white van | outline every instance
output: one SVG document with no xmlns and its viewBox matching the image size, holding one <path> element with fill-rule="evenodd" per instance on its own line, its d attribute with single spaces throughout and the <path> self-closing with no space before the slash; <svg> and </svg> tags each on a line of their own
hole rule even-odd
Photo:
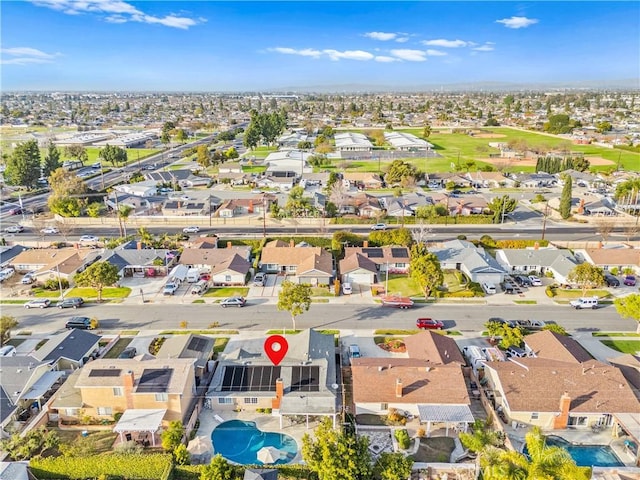
<svg viewBox="0 0 640 480">
<path fill-rule="evenodd" d="M 0 281 L 2 281 L 6 280 L 10 278 L 15 274 L 15 270 L 11 268 L 6 268 L 0 271 Z"/>
<path fill-rule="evenodd" d="M 576 309 L 594 309 L 598 308 L 598 297 L 582 297 L 577 299 L 570 302 L 570 305 Z"/>
<path fill-rule="evenodd" d="M 198 282 L 200 278 L 200 273 L 199 269 L 195 268 L 192 268 L 188 270 L 186 278 L 187 282 L 192 283 Z"/>
<path fill-rule="evenodd" d="M 482 287 L 486 294 L 489 295 L 496 294 L 496 287 L 493 283 L 483 282 L 482 285 Z"/>
<path fill-rule="evenodd" d="M 204 280 L 199 280 L 191 289 L 191 294 L 194 295 L 201 295 L 205 293 L 208 289 L 208 281 Z"/>
</svg>

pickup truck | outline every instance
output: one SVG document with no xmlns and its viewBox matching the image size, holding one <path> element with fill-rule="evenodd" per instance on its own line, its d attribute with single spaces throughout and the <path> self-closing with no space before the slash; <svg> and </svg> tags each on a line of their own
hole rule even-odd
<svg viewBox="0 0 640 480">
<path fill-rule="evenodd" d="M 174 294 L 178 289 L 179 288 L 178 284 L 174 283 L 167 283 L 164 288 L 163 291 L 163 295 L 174 295 Z"/>
<path fill-rule="evenodd" d="M 393 296 L 383 296 L 381 298 L 383 306 L 395 307 L 396 308 L 407 309 L 413 307 L 414 303 L 409 297 Z"/>
<path fill-rule="evenodd" d="M 528 330 L 540 330 L 546 326 L 546 322 L 539 320 L 515 320 L 516 326 L 518 326 L 524 328 Z"/>
</svg>

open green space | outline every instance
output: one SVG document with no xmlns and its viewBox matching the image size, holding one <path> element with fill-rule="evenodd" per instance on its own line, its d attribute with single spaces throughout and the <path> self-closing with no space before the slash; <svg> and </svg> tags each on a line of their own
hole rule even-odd
<svg viewBox="0 0 640 480">
<path fill-rule="evenodd" d="M 636 355 L 640 350 L 640 340 L 601 340 L 602 343 L 607 346 L 623 353 L 633 354 Z"/>
<path fill-rule="evenodd" d="M 121 298 L 125 298 L 129 296 L 131 292 L 131 288 L 127 287 L 105 287 L 102 291 L 102 298 L 106 299 Z M 75 287 L 68 291 L 66 296 L 71 297 L 81 297 L 85 299 L 97 299 L 97 292 L 94 288 L 86 287 Z"/>
<path fill-rule="evenodd" d="M 204 297 L 208 297 L 223 298 L 237 296 L 245 296 L 249 293 L 249 288 L 243 287 L 220 287 L 218 288 L 210 288 L 204 295 Z"/>
</svg>

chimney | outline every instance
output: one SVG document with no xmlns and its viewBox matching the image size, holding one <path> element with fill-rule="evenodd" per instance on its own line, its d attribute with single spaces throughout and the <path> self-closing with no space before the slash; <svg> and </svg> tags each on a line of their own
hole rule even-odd
<svg viewBox="0 0 640 480">
<path fill-rule="evenodd" d="M 560 398 L 560 404 L 559 402 L 560 411 L 558 415 L 554 418 L 553 427 L 555 429 L 566 429 L 568 422 L 570 408 L 571 402 L 571 398 L 566 390 Z"/>
<path fill-rule="evenodd" d="M 254 212 L 254 208 L 253 199 L 249 199 L 248 213 L 252 213 Z"/>
<path fill-rule="evenodd" d="M 126 401 L 126 408 L 130 409 L 134 408 L 133 394 L 133 390 L 135 381 L 134 373 L 130 370 L 125 372 L 123 380 L 124 388 L 124 393 Z"/>
<path fill-rule="evenodd" d="M 141 241 L 137 241 L 136 244 L 136 248 L 137 250 L 141 250 L 142 248 L 142 243 Z"/>
<path fill-rule="evenodd" d="M 539 242 L 536 241 L 534 244 L 534 250 L 539 250 L 540 245 Z"/>
<path fill-rule="evenodd" d="M 232 248 L 232 243 L 231 241 L 227 241 L 227 248 Z"/>
<path fill-rule="evenodd" d="M 295 247 L 295 243 L 294 239 L 290 239 L 290 247 Z"/>
<path fill-rule="evenodd" d="M 368 240 L 364 240 L 366 241 L 363 241 L 363 248 L 368 248 L 369 244 Z"/>
<path fill-rule="evenodd" d="M 400 378 L 397 378 L 396 380 L 396 384 L 395 389 L 396 397 L 400 398 L 403 394 L 403 387 L 402 382 Z"/>
<path fill-rule="evenodd" d="M 278 378 L 277 380 L 276 378 L 276 398 L 272 399 L 272 407 L 274 410 L 280 408 L 281 399 L 282 399 L 284 392 L 284 386 L 282 378 Z"/>
</svg>

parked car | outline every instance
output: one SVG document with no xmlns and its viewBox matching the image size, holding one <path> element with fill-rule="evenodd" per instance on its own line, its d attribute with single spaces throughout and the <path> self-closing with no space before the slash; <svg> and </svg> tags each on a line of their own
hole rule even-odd
<svg viewBox="0 0 640 480">
<path fill-rule="evenodd" d="M 629 286 L 635 286 L 637 282 L 636 277 L 633 275 L 627 275 L 623 281 L 624 285 Z"/>
<path fill-rule="evenodd" d="M 354 344 L 350 344 L 348 348 L 348 354 L 350 358 L 360 358 L 361 356 L 360 350 L 358 345 Z"/>
<path fill-rule="evenodd" d="M 163 295 L 174 295 L 177 290 L 178 290 L 179 286 L 177 283 L 166 283 L 163 289 Z"/>
<path fill-rule="evenodd" d="M 383 231 L 387 229 L 387 225 L 384 223 L 377 223 L 371 226 L 371 228 L 372 231 L 382 230 Z"/>
<path fill-rule="evenodd" d="M 89 317 L 73 317 L 65 324 L 65 328 L 70 329 L 86 329 L 84 330 L 92 329 L 91 320 Z"/>
<path fill-rule="evenodd" d="M 47 235 L 52 235 L 59 234 L 59 230 L 55 227 L 46 227 L 42 229 L 41 228 L 40 233 Z"/>
<path fill-rule="evenodd" d="M 197 226 L 189 226 L 182 229 L 183 233 L 198 233 L 200 230 L 201 229 Z"/>
<path fill-rule="evenodd" d="M 352 287 L 351 283 L 343 283 L 342 286 L 342 291 L 343 295 L 351 295 L 352 293 Z"/>
<path fill-rule="evenodd" d="M 416 327 L 420 329 L 430 329 L 443 330 L 444 326 L 443 322 L 436 320 L 431 319 L 433 318 L 418 318 L 416 321 Z"/>
<path fill-rule="evenodd" d="M 51 303 L 52 302 L 48 299 L 33 299 L 24 304 L 24 308 L 28 309 L 33 308 L 39 308 L 43 309 L 49 307 Z"/>
<path fill-rule="evenodd" d="M 398 308 L 402 309 L 406 309 L 410 308 L 414 306 L 414 302 L 408 297 L 404 297 L 393 295 L 385 296 L 381 297 L 382 305 L 385 306 Z"/>
<path fill-rule="evenodd" d="M 245 298 L 241 296 L 237 296 L 235 297 L 230 297 L 225 299 L 221 301 L 221 305 L 224 309 L 228 306 L 232 306 L 241 307 L 245 306 L 246 302 Z"/>
<path fill-rule="evenodd" d="M 69 297 L 57 302 L 56 306 L 61 309 L 66 308 L 73 308 L 75 309 L 83 305 L 84 301 L 82 298 L 78 297 Z"/>
<path fill-rule="evenodd" d="M 506 353 L 507 357 L 516 357 L 520 358 L 528 356 L 525 350 L 519 347 L 513 346 L 511 346 L 507 348 Z"/>
<path fill-rule="evenodd" d="M 208 290 L 208 281 L 204 280 L 200 280 L 194 284 L 191 289 L 191 294 L 194 295 L 200 295 L 204 293 Z"/>
<path fill-rule="evenodd" d="M 24 210 L 20 207 L 14 207 L 9 210 L 9 215 L 18 215 L 22 213 L 23 211 Z"/>
<path fill-rule="evenodd" d="M 608 287 L 616 288 L 620 286 L 620 282 L 618 278 L 609 273 L 605 273 L 604 277 L 605 283 Z"/>
<path fill-rule="evenodd" d="M 542 282 L 540 278 L 536 276 L 532 275 L 531 274 L 528 278 L 532 286 L 542 286 Z"/>
<path fill-rule="evenodd" d="M 95 243 L 99 241 L 99 237 L 92 235 L 83 235 L 79 238 L 79 242 L 82 243 Z"/>
<path fill-rule="evenodd" d="M 531 285 L 531 282 L 527 276 L 521 275 L 515 275 L 513 278 L 516 284 L 520 286 L 521 287 L 527 287 Z"/>
<path fill-rule="evenodd" d="M 7 268 L 0 270 L 0 282 L 4 281 L 10 278 L 15 274 L 15 270 L 12 268 Z"/>
<path fill-rule="evenodd" d="M 20 233 L 24 231 L 24 227 L 20 225 L 14 225 L 7 227 L 5 230 L 6 233 Z"/>
<path fill-rule="evenodd" d="M 582 297 L 575 300 L 570 301 L 570 305 L 576 309 L 587 309 L 589 308 L 594 309 L 598 308 L 598 297 Z"/>
<path fill-rule="evenodd" d="M 0 357 L 11 357 L 16 355 L 16 350 L 15 346 L 9 345 L 7 345 L 0 348 Z"/>
<path fill-rule="evenodd" d="M 35 279 L 32 274 L 28 273 L 26 274 L 25 274 L 21 280 L 21 284 L 26 285 L 32 284 L 35 280 Z"/>
<path fill-rule="evenodd" d="M 119 359 L 129 359 L 135 357 L 137 353 L 137 351 L 135 347 L 126 347 L 118 356 Z"/>
<path fill-rule="evenodd" d="M 253 285 L 256 286 L 264 286 L 264 285 L 266 281 L 266 276 L 264 273 L 260 272 L 255 275 L 253 282 Z"/>
</svg>

